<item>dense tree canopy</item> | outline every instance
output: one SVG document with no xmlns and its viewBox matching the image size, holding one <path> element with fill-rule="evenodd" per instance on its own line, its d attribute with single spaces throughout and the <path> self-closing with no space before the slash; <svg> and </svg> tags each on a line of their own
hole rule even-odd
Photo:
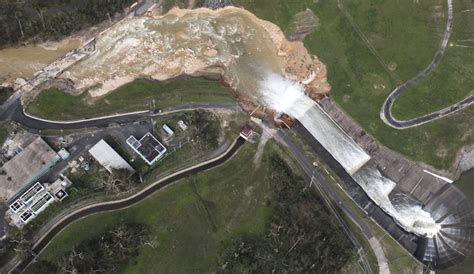
<svg viewBox="0 0 474 274">
<path fill-rule="evenodd" d="M 272 174 L 270 180 L 276 191 L 276 198 L 272 205 L 274 209 L 266 233 L 260 236 L 244 234 L 234 238 L 225 249 L 221 261 L 221 269 L 235 273 L 337 273 L 354 255 L 354 247 L 329 214 L 327 209 L 322 205 L 322 201 L 311 193 L 304 191 L 301 182 L 281 158 L 276 155 L 271 158 Z"/>
<path fill-rule="evenodd" d="M 97 238 L 86 241 L 79 245 L 72 247 L 71 251 L 63 255 L 59 261 L 54 263 L 42 260 L 35 264 L 33 268 L 27 270 L 31 273 L 116 273 L 129 262 L 129 260 L 138 254 L 139 247 L 148 241 L 148 233 L 147 228 L 142 225 L 134 224 L 121 224 Z"/>
<path fill-rule="evenodd" d="M 59 39 L 74 32 L 112 17 L 134 2 L 133 0 L 0 0 L 0 47 L 16 44 L 34 39 L 39 41 L 49 39 Z"/>
</svg>

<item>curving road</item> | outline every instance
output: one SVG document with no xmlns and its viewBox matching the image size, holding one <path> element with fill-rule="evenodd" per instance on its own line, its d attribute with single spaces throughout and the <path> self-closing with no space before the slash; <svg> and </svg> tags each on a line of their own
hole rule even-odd
<svg viewBox="0 0 474 274">
<path fill-rule="evenodd" d="M 380 114 L 381 119 L 388 125 L 397 129 L 404 129 L 418 126 L 446 116 L 458 111 L 469 106 L 474 103 L 474 96 L 470 96 L 451 106 L 417 118 L 401 121 L 394 118 L 391 112 L 393 104 L 398 96 L 406 91 L 411 87 L 417 84 L 421 80 L 429 75 L 433 71 L 435 70 L 445 53 L 447 45 L 453 29 L 453 0 L 447 0 L 448 6 L 448 18 L 445 33 L 440 47 L 437 53 L 431 63 L 427 68 L 414 78 L 407 81 L 393 90 L 383 104 Z"/>
<path fill-rule="evenodd" d="M 8 106 L 4 111 L 0 111 L 0 120 L 10 120 L 18 123 L 32 130 L 43 130 L 47 129 L 60 130 L 65 130 L 89 128 L 104 128 L 118 124 L 120 125 L 133 123 L 145 119 L 153 117 L 182 111 L 200 109 L 205 109 L 209 110 L 216 109 L 222 109 L 241 110 L 236 103 L 192 103 L 169 108 L 164 108 L 161 112 L 149 111 L 141 111 L 114 115 L 74 121 L 57 121 L 41 119 L 25 113 L 19 99 L 17 99 Z"/>
<path fill-rule="evenodd" d="M 24 271 L 29 264 L 33 262 L 37 254 L 40 254 L 45 248 L 54 238 L 58 234 L 68 226 L 78 220 L 85 217 L 96 214 L 111 211 L 123 209 L 134 205 L 160 190 L 178 181 L 179 180 L 217 166 L 225 162 L 230 159 L 245 142 L 245 141 L 242 137 L 238 137 L 230 148 L 223 154 L 214 159 L 197 165 L 193 167 L 176 173 L 154 183 L 138 193 L 130 197 L 120 200 L 101 203 L 81 209 L 67 216 L 59 222 L 50 230 L 36 243 L 32 249 L 32 253 L 25 259 L 15 266 L 11 273 L 20 273 Z"/>
</svg>

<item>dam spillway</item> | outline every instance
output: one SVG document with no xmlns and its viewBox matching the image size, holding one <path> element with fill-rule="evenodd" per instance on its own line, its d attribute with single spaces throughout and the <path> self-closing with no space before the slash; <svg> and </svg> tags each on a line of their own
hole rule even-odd
<svg viewBox="0 0 474 274">
<path fill-rule="evenodd" d="M 262 101 L 279 112 L 287 114 L 297 119 L 311 134 L 342 166 L 364 190 L 373 201 L 392 217 L 406 230 L 421 236 L 431 237 L 438 232 L 440 226 L 436 224 L 428 212 L 423 211 L 419 206 L 415 205 L 400 204 L 396 207 L 390 199 L 389 195 L 395 187 L 396 183 L 381 175 L 377 169 L 365 165 L 371 158 L 356 142 L 325 113 L 318 104 L 305 95 L 302 86 L 278 75 L 270 74 L 261 82 Z"/>
<path fill-rule="evenodd" d="M 325 146 L 350 174 L 353 174 L 369 160 L 370 156 L 361 148 L 341 129 L 330 118 L 316 103 L 305 95 L 303 91 L 303 87 L 284 78 L 275 74 L 269 74 L 261 83 L 262 100 L 264 104 L 276 109 L 280 113 L 285 113 L 299 120 L 313 136 Z"/>
<path fill-rule="evenodd" d="M 338 174 L 351 189 L 352 198 L 373 218 L 420 260 L 426 264 L 439 268 L 444 268 L 464 258 L 467 251 L 473 247 L 473 220 L 472 207 L 467 199 L 451 185 L 429 177 L 414 163 L 407 161 L 369 140 L 368 145 L 362 144 L 361 139 L 371 138 L 360 129 L 355 136 L 344 123 L 351 119 L 343 114 L 331 112 L 323 102 L 318 104 L 304 94 L 305 88 L 316 98 L 329 92 L 325 67 L 313 56 L 309 54 L 302 43 L 290 43 L 278 27 L 257 18 L 248 12 L 235 8 L 227 8 L 220 11 L 198 10 L 188 11 L 176 10 L 163 16 L 136 17 L 121 21 L 102 33 L 96 38 L 94 51 L 85 59 L 66 70 L 60 77 L 73 80 L 75 93 L 85 89 L 93 97 L 102 96 L 122 85 L 138 78 L 147 77 L 157 80 L 166 80 L 185 74 L 196 76 L 217 75 L 235 91 L 237 99 L 246 111 L 256 110 L 253 104 L 295 117 L 302 127 L 306 141 L 317 144 L 325 150 L 338 170 Z"/>
<path fill-rule="evenodd" d="M 451 184 L 427 174 L 419 174 L 421 169 L 413 163 L 407 165 L 403 163 L 398 168 L 396 160 L 392 161 L 393 155 L 385 159 L 383 153 L 378 153 L 378 148 L 364 149 L 318 104 L 311 100 L 304 94 L 302 86 L 278 76 L 270 75 L 261 82 L 261 89 L 262 93 L 261 102 L 275 109 L 280 113 L 284 113 L 296 118 L 306 133 L 328 152 L 343 170 L 345 176 L 360 188 L 374 206 L 380 208 L 383 212 L 375 210 L 373 218 L 423 263 L 434 268 L 446 268 L 463 260 L 472 248 L 474 244 L 474 217 L 472 206 L 467 198 Z M 368 202 L 363 200 L 359 205 L 363 208 L 368 208 Z M 384 168 L 390 165 L 390 160 L 398 170 Z M 400 226 L 403 230 L 397 229 L 393 226 Z M 372 157 L 365 151 L 371 151 Z M 403 168 L 409 166 L 408 170 Z M 362 196 L 360 192 L 356 195 Z M 376 143 L 372 140 L 371 144 Z"/>
</svg>

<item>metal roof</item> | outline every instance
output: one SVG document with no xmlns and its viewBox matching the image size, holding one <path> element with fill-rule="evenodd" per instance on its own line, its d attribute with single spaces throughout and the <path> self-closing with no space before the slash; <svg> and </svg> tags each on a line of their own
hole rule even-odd
<svg viewBox="0 0 474 274">
<path fill-rule="evenodd" d="M 112 170 L 127 169 L 125 170 L 135 171 L 115 150 L 106 142 L 102 139 L 88 151 L 104 168 L 106 168 L 110 173 Z"/>
</svg>

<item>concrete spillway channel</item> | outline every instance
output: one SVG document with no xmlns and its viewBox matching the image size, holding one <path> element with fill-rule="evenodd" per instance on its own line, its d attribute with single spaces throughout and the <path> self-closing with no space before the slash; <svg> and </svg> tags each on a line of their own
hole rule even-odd
<svg viewBox="0 0 474 274">
<path fill-rule="evenodd" d="M 422 168 L 379 145 L 348 117 L 329 102 L 325 101 L 322 109 L 316 105 L 297 122 L 295 129 L 324 161 L 343 179 L 347 191 L 353 200 L 394 238 L 422 263 L 434 269 L 443 269 L 461 262 L 474 247 L 474 210 L 469 200 L 455 186 L 441 179 L 424 172 Z M 340 153 L 341 145 L 343 149 L 347 149 L 349 144 L 356 153 Z M 341 159 L 345 155 L 358 157 L 351 159 Z M 322 113 L 314 115 L 315 111 Z M 330 115 L 322 110 L 329 111 Z M 360 161 L 356 160 L 360 155 Z"/>
</svg>

